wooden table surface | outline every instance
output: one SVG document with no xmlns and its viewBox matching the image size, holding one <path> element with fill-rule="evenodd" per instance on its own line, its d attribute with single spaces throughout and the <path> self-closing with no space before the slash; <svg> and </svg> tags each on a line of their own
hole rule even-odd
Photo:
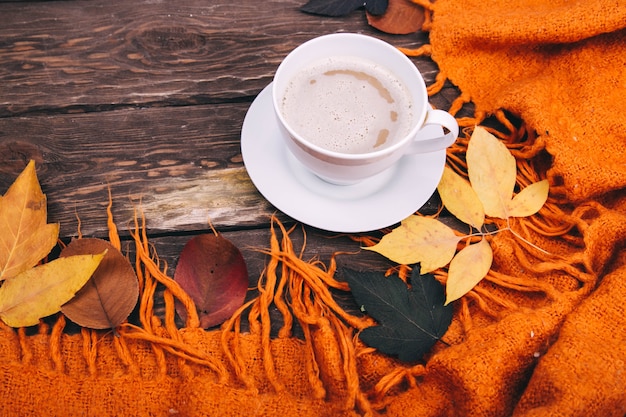
<svg viewBox="0 0 626 417">
<path fill-rule="evenodd" d="M 427 42 L 427 34 L 397 36 L 384 34 L 368 26 L 362 9 L 344 18 L 313 17 L 298 10 L 306 0 L 214 0 L 140 1 L 113 0 L 33 2 L 0 2 L 0 193 L 4 193 L 29 160 L 35 159 L 41 187 L 48 198 L 49 222 L 60 222 L 62 238 L 76 237 L 79 217 L 83 236 L 107 237 L 106 214 L 109 188 L 113 197 L 113 212 L 122 236 L 126 238 L 134 207 L 141 205 L 145 213 L 149 235 L 161 257 L 173 269 L 183 244 L 194 234 L 208 232 L 208 221 L 241 248 L 248 263 L 251 283 L 257 280 L 266 259 L 254 249 L 269 246 L 269 218 L 274 212 L 288 225 L 294 222 L 266 201 L 250 181 L 241 157 L 240 136 L 243 119 L 255 96 L 270 82 L 278 65 L 291 49 L 315 36 L 337 32 L 359 32 L 375 36 L 398 46 L 417 47 Z M 360 245 L 345 237 L 307 227 L 307 255 L 326 259 L 336 250 L 358 251 Z M 379 268 L 387 263 L 376 254 L 362 252 L 345 261 L 366 268 Z M 413 59 L 429 85 L 433 82 L 438 68 L 428 57 Z M 446 109 L 458 93 L 454 87 L 448 86 L 430 101 L 436 107 Z M 436 198 L 421 210 L 436 210 Z M 300 230 L 293 236 L 300 242 Z"/>
</svg>

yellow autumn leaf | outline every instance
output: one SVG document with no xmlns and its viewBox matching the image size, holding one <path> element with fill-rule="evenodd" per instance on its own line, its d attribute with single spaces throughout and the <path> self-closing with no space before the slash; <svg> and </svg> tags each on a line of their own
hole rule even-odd
<svg viewBox="0 0 626 417">
<path fill-rule="evenodd" d="M 364 248 L 378 253 L 399 264 L 406 264 L 421 263 L 421 273 L 430 272 L 448 264 L 455 254 L 457 245 L 461 238 L 457 236 L 452 229 L 435 219 L 413 215 L 401 222 L 400 226 L 384 236 L 379 243 L 373 246 Z"/>
<path fill-rule="evenodd" d="M 444 205 L 448 210 L 452 214 L 458 219 L 472 226 L 477 229 L 481 229 L 483 225 L 485 217 L 483 206 L 475 191 L 468 182 L 448 167 L 445 167 L 443 174 L 438 186 L 438 191 Z"/>
<path fill-rule="evenodd" d="M 23 327 L 37 324 L 39 319 L 55 313 L 81 289 L 95 271 L 106 253 L 106 251 L 100 254 L 92 255 L 78 255 L 58 259 L 34 268 L 29 269 L 10 280 L 5 281 L 0 290 L 0 318 L 8 325 L 14 327 Z"/>
<path fill-rule="evenodd" d="M 454 257 L 450 263 L 446 285 L 446 300 L 445 305 L 460 298 L 468 292 L 486 276 L 492 266 L 493 256 L 492 248 L 486 240 L 482 239 L 479 243 L 473 244 L 464 248 Z"/>
<path fill-rule="evenodd" d="M 533 215 L 541 209 L 547 200 L 549 192 L 549 184 L 548 180 L 543 180 L 526 187 L 511 200 L 507 205 L 507 212 L 510 217 L 524 217 Z"/>
<path fill-rule="evenodd" d="M 59 231 L 59 224 L 47 224 L 47 205 L 46 198 L 40 187 L 36 174 L 34 161 L 31 161 L 10 187 L 0 201 L 0 281 L 13 277 L 31 268 L 49 253 L 56 244 Z"/>
<path fill-rule="evenodd" d="M 469 178 L 472 186 L 482 203 L 487 216 L 508 219 L 507 206 L 512 197 L 516 181 L 517 169 L 515 159 L 504 144 L 484 128 L 477 126 L 471 136 L 466 154 Z"/>
</svg>

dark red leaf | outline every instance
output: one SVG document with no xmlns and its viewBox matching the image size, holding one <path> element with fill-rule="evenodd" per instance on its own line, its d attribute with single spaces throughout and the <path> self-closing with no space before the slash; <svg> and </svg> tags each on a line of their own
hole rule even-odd
<svg viewBox="0 0 626 417">
<path fill-rule="evenodd" d="M 96 329 L 114 328 L 126 320 L 136 305 L 139 293 L 138 281 L 132 266 L 122 253 L 105 240 L 90 238 L 73 240 L 61 253 L 60 257 L 89 254 L 102 253 L 105 249 L 108 250 L 102 261 L 90 279 L 74 298 L 61 307 L 61 311 L 71 320 L 81 326 Z"/>
<path fill-rule="evenodd" d="M 206 329 L 220 324 L 227 319 L 243 304 L 248 286 L 248 273 L 244 259 L 240 251 L 227 239 L 220 235 L 210 234 L 204 234 L 192 238 L 185 246 L 181 252 L 174 276 L 175 281 L 188 293 L 195 303 L 197 308 L 201 327 Z M 178 302 L 176 310 L 184 321 L 187 317 L 187 310 Z"/>
</svg>

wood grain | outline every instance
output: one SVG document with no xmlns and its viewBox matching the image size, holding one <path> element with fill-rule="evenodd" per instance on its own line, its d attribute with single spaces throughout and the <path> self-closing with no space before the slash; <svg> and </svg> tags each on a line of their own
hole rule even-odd
<svg viewBox="0 0 626 417">
<path fill-rule="evenodd" d="M 248 265 L 250 285 L 254 287 L 269 258 L 259 250 L 268 248 L 270 216 L 275 213 L 286 223 L 294 224 L 262 198 L 247 176 L 240 152 L 240 133 L 245 114 L 256 95 L 271 81 L 276 68 L 289 51 L 306 40 L 325 34 L 339 32 L 359 32 L 375 36 L 398 46 L 414 49 L 428 42 L 427 34 L 420 33 L 404 36 L 387 35 L 367 25 L 363 9 L 341 19 L 309 15 L 298 10 L 307 0 L 178 0 L 0 1 L 0 194 L 4 193 L 30 159 L 35 159 L 41 187 L 48 197 L 49 221 L 61 223 L 61 235 L 66 241 L 80 230 L 84 236 L 107 237 L 106 208 L 111 190 L 113 211 L 125 247 L 133 253 L 129 235 L 135 208 L 143 209 L 151 241 L 172 276 L 180 251 L 191 236 L 208 231 L 209 220 L 241 249 Z M 317 258 L 327 262 L 334 252 L 347 252 L 338 258 L 341 265 L 357 269 L 384 271 L 391 264 L 375 253 L 359 250 L 359 244 L 348 238 L 306 227 L 296 227 L 292 235 L 297 249 L 306 242 L 305 259 Z M 435 81 L 437 66 L 429 57 L 411 58 L 429 85 Z M 447 109 L 459 92 L 449 84 L 430 101 L 436 108 Z M 358 311 L 349 294 L 336 293 L 347 310 Z M 435 197 L 422 210 L 432 214 L 440 204 Z M 162 316 L 162 297 L 156 297 L 157 311 Z M 278 311 L 272 310 L 273 323 L 280 323 Z"/>
<path fill-rule="evenodd" d="M 340 268 L 348 268 L 356 270 L 375 270 L 384 271 L 393 264 L 375 252 L 361 250 L 359 243 L 345 236 L 321 231 L 308 227 L 296 227 L 290 235 L 295 251 L 299 253 L 304 246 L 302 258 L 306 260 L 317 259 L 328 265 L 331 258 L 334 254 L 337 263 Z M 262 275 L 269 259 L 263 252 L 269 248 L 270 242 L 270 233 L 269 229 L 226 231 L 221 234 L 228 239 L 240 249 L 246 262 L 249 275 L 250 289 L 246 299 L 250 299 L 259 294 L 256 290 L 257 282 Z M 168 265 L 168 276 L 173 277 L 179 255 L 185 244 L 192 236 L 164 236 L 150 239 L 162 262 Z M 354 314 L 360 314 L 359 308 L 355 303 L 350 293 L 339 291 L 333 291 L 335 298 L 345 310 Z M 272 318 L 272 328 L 276 333 L 282 322 L 282 316 L 273 304 L 270 308 L 270 314 Z M 163 298 L 159 295 L 155 299 L 155 313 L 162 318 L 164 311 Z M 123 242 L 123 251 L 132 257 L 134 253 L 134 242 Z M 294 335 L 299 335 L 297 327 Z M 279 232 L 278 237 L 282 238 Z"/>
<path fill-rule="evenodd" d="M 140 202 L 145 211 L 150 234 L 182 233 L 206 230 L 209 221 L 218 228 L 266 228 L 269 216 L 276 211 L 255 189 L 246 174 L 240 151 L 240 133 L 245 114 L 254 97 L 270 82 L 276 68 L 287 53 L 302 42 L 323 34 L 344 31 L 367 33 L 403 47 L 417 47 L 427 41 L 427 35 L 389 36 L 368 26 L 362 10 L 343 18 L 327 18 L 299 12 L 303 0 L 264 1 L 241 0 L 237 2 L 186 0 L 174 2 L 151 1 L 95 0 L 91 1 L 26 2 L 0 3 L 0 193 L 4 192 L 30 159 L 37 161 L 39 178 L 49 203 L 49 220 L 61 224 L 61 236 L 76 236 L 79 218 L 83 235 L 106 236 L 106 210 L 109 188 L 114 199 L 114 211 L 122 234 L 127 234 L 127 226 Z M 426 57 L 413 59 L 429 84 L 433 82 L 438 68 Z M 431 100 L 436 107 L 446 108 L 457 93 L 451 85 Z M 438 202 L 432 200 L 428 207 L 434 208 Z"/>
<path fill-rule="evenodd" d="M 88 2 L 2 3 L 0 33 L 0 116 L 42 111 L 99 111 L 126 106 L 202 104 L 233 100 L 249 100 L 271 81 L 273 73 L 284 56 L 298 44 L 317 36 L 338 31 L 360 31 L 370 33 L 405 47 L 417 46 L 425 41 L 424 35 L 400 38 L 378 32 L 366 25 L 363 13 L 356 12 L 346 18 L 336 19 L 305 14 L 298 10 L 303 0 L 264 1 L 242 0 L 236 2 L 187 0 L 173 2 L 98 0 Z"/>
<path fill-rule="evenodd" d="M 48 196 L 50 221 L 61 221 L 61 235 L 75 235 L 77 230 L 76 216 L 80 217 L 82 233 L 86 235 L 106 235 L 106 209 L 109 187 L 114 201 L 114 211 L 120 222 L 122 231 L 132 216 L 132 210 L 141 203 L 153 233 L 206 229 L 210 220 L 216 227 L 265 223 L 275 209 L 262 198 L 251 182 L 242 164 L 238 134 L 247 104 L 232 105 L 195 106 L 187 108 L 148 109 L 36 117 L 0 119 L 0 132 L 13 131 L 9 136 L 1 133 L 0 150 L 4 162 L 0 166 L 1 189 L 6 189 L 30 157 L 38 162 L 38 175 L 44 192 Z"/>
</svg>

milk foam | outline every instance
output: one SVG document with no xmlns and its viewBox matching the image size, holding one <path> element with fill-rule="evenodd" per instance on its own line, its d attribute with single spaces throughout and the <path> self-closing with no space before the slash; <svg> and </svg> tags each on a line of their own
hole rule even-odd
<svg viewBox="0 0 626 417">
<path fill-rule="evenodd" d="M 411 129 L 413 108 L 410 95 L 405 86 L 387 69 L 373 62 L 356 57 L 346 56 L 328 58 L 314 63 L 300 71 L 290 82 L 285 92 L 282 103 L 282 112 L 288 124 L 305 139 L 323 148 L 344 153 L 365 153 L 385 148 L 406 135 Z"/>
</svg>

